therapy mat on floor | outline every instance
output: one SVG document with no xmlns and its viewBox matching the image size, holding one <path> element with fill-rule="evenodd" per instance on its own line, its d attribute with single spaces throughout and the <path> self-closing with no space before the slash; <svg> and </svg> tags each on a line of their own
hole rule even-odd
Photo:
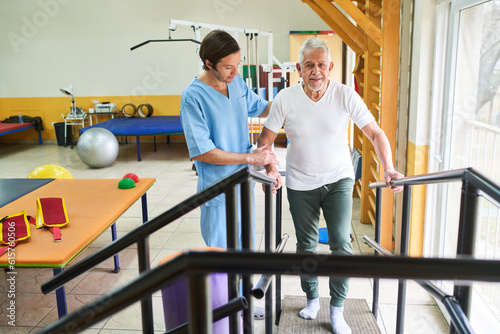
<svg viewBox="0 0 500 334">
<path fill-rule="evenodd" d="M 278 331 L 277 334 L 285 334 L 304 333 L 319 334 L 326 333 L 331 334 L 332 332 L 329 314 L 330 312 L 329 302 L 330 298 L 320 298 L 320 302 L 321 308 L 315 320 L 307 320 L 300 318 L 298 314 L 302 308 L 306 305 L 306 296 L 286 296 L 283 300 L 282 309 Z M 352 330 L 352 334 L 380 334 L 381 332 L 368 306 L 366 300 L 362 299 L 346 299 L 344 306 L 344 318 Z"/>
</svg>

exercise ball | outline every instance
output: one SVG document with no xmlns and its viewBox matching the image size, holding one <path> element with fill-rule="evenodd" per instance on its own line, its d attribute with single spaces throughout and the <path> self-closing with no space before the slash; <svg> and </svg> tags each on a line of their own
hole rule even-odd
<svg viewBox="0 0 500 334">
<path fill-rule="evenodd" d="M 77 152 L 81 160 L 90 167 L 97 168 L 105 167 L 111 165 L 117 157 L 119 150 L 119 145 L 117 140 L 113 133 L 108 130 L 103 128 L 96 127 L 88 130 L 83 133 L 78 140 L 77 147 Z"/>
<path fill-rule="evenodd" d="M 73 177 L 69 171 L 64 168 L 60 166 L 51 164 L 43 165 L 36 168 L 29 173 L 27 177 L 29 179 L 47 178 L 54 179 L 73 179 Z"/>
</svg>

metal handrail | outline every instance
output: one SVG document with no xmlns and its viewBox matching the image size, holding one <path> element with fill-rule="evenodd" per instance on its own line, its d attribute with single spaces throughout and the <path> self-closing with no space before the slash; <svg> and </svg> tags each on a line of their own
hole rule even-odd
<svg viewBox="0 0 500 334">
<path fill-rule="evenodd" d="M 236 253 L 232 251 L 209 253 L 189 251 L 165 264 L 154 269 L 145 271 L 135 280 L 127 285 L 89 304 L 43 329 L 40 333 L 64 332 L 69 329 L 84 329 L 112 314 L 144 298 L 165 285 L 171 284 L 180 277 L 188 277 L 194 296 L 202 297 L 191 301 L 190 332 L 196 333 L 205 331 L 211 319 L 210 296 L 207 292 L 207 274 L 213 272 L 226 272 L 230 274 L 243 274 L 243 277 L 256 273 L 282 275 L 300 275 L 304 273 L 299 269 L 314 260 L 317 265 L 317 276 L 365 277 L 425 280 L 436 280 L 485 281 L 500 282 L 500 261 L 486 260 L 477 260 L 472 258 L 445 259 L 402 257 L 394 257 L 323 255 L 319 258 L 306 254 L 279 254 L 240 252 Z M 248 168 L 235 172 L 233 182 L 226 179 L 205 190 L 215 187 L 212 192 L 204 191 L 197 194 L 137 229 L 140 233 L 137 242 L 147 238 L 150 234 L 163 226 L 159 226 L 167 218 L 174 220 L 221 193 L 230 186 L 242 183 L 248 192 L 248 178 L 265 183 L 267 190 L 273 181 L 269 178 Z M 465 169 L 394 180 L 393 185 L 405 185 L 405 193 L 410 194 L 409 190 L 412 185 L 456 181 L 462 180 L 464 184 L 463 199 L 473 201 L 479 190 L 483 191 L 487 196 L 500 202 L 500 186 L 470 168 Z M 110 254 L 103 260 L 128 247 L 131 238 L 130 233 L 121 239 L 129 238 L 120 242 L 121 238 L 97 253 Z M 52 291 L 67 281 L 54 280 L 71 271 L 76 265 L 42 285 L 42 291 Z M 451 312 L 456 312 L 457 308 L 465 310 L 463 302 L 444 297 L 443 302 Z M 461 211 L 461 221 L 472 216 L 476 211 L 466 208 Z M 462 235 L 474 235 L 473 228 L 470 234 L 466 228 L 460 231 Z M 386 184 L 379 181 L 379 185 L 370 184 L 372 188 L 382 188 Z M 118 243 L 123 248 L 112 252 Z M 460 333 L 468 333 L 459 327 Z"/>
<path fill-rule="evenodd" d="M 422 175 L 407 177 L 391 181 L 391 186 L 404 186 L 401 231 L 401 238 L 400 255 L 408 255 L 408 248 L 411 202 L 411 186 L 420 185 L 462 181 L 462 186 L 457 249 L 457 256 L 469 256 L 473 258 L 476 233 L 477 200 L 480 195 L 487 197 L 490 201 L 500 204 L 500 185 L 472 168 L 459 169 Z M 461 316 L 455 312 L 460 308 L 465 316 L 469 316 L 472 291 L 470 286 L 462 285 L 456 285 L 454 289 L 454 299 L 456 303 L 452 302 L 447 297 L 443 302 L 447 306 L 447 310 L 452 318 Z M 396 330 L 397 334 L 404 332 L 404 313 L 406 293 L 406 284 L 405 280 L 400 279 L 398 294 L 398 306 Z M 377 209 L 375 226 L 376 230 L 380 229 L 380 217 L 379 213 L 382 193 L 381 189 L 386 186 L 385 181 L 380 181 L 375 183 L 371 183 L 368 187 L 377 189 L 376 204 Z M 450 327 L 450 333 L 470 333 L 468 328 L 459 321 L 456 326 L 453 321 Z M 374 299 L 372 311 L 376 317 L 378 299 Z M 378 285 L 374 285 L 374 297 L 378 295 Z"/>
<path fill-rule="evenodd" d="M 290 275 L 302 275 L 300 268 L 312 261 L 318 261 L 316 276 L 399 278 L 425 280 L 441 279 L 467 281 L 500 281 L 500 261 L 465 259 L 447 259 L 367 256 L 351 255 L 322 255 L 316 259 L 309 254 L 298 254 L 292 253 L 272 254 L 245 252 L 210 252 L 188 251 L 166 263 L 142 274 L 130 283 L 86 305 L 77 311 L 42 329 L 39 333 L 62 333 L 76 329 L 84 329 L 123 309 L 164 286 L 172 283 L 180 277 L 189 277 L 192 284 L 195 278 L 205 277 L 212 272 L 241 273 L 245 274 L 260 273 Z M 200 312 L 211 312 L 210 301 L 198 305 Z M 198 292 L 194 291 L 195 295 L 205 295 L 206 291 Z M 199 301 L 190 300 L 191 304 Z M 190 318 L 190 323 L 197 320 Z"/>
<path fill-rule="evenodd" d="M 432 173 L 421 175 L 406 177 L 392 181 L 391 184 L 395 186 L 400 186 L 409 185 L 407 186 L 441 183 L 455 181 L 461 181 L 465 179 L 488 196 L 488 198 L 500 204 L 500 185 L 495 182 L 474 169 L 475 168 L 462 168 L 464 169 L 459 169 L 441 172 Z M 379 182 L 370 183 L 369 188 L 373 189 L 386 187 L 385 181 L 377 181 Z"/>
<path fill-rule="evenodd" d="M 422 281 L 416 280 L 414 281 L 432 295 L 437 298 L 443 303 L 447 310 L 454 325 L 459 328 L 461 333 L 474 333 L 474 332 L 464 312 L 460 307 L 459 302 L 455 298 L 455 297 L 447 294 L 430 281 Z M 363 238 L 366 242 L 380 254 L 385 256 L 394 257 L 395 255 L 390 252 L 375 241 L 365 235 Z"/>
</svg>

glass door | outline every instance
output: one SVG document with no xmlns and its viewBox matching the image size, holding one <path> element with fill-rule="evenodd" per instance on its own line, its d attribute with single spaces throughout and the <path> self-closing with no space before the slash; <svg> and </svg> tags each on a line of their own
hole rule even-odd
<svg viewBox="0 0 500 334">
<path fill-rule="evenodd" d="M 500 182 L 500 15 L 500 0 L 481 1 L 462 0 L 448 2 L 448 7 L 444 7 L 448 14 L 445 57 L 443 82 L 442 117 L 438 123 L 439 128 L 431 130 L 437 134 L 431 142 L 434 146 L 431 155 L 430 171 L 439 171 L 472 167 L 495 181 Z M 432 235 L 427 246 L 428 254 L 444 257 L 455 257 L 456 253 L 461 183 L 457 182 L 444 186 L 431 186 L 428 191 L 429 199 L 435 199 L 433 206 L 428 206 L 427 223 L 431 225 Z M 500 259 L 500 210 L 486 199 L 481 198 L 477 223 L 476 258 L 487 259 Z M 500 328 L 500 286 L 496 284 L 474 283 L 471 320 L 473 327 L 480 332 L 479 328 Z M 453 290 L 453 284 L 444 282 L 443 286 L 450 294 Z"/>
</svg>

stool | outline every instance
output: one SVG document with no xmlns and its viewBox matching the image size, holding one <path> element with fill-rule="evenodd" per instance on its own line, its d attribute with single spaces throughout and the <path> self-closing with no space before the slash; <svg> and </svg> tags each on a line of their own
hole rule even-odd
<svg viewBox="0 0 500 334">
<path fill-rule="evenodd" d="M 161 289 L 164 312 L 164 317 L 166 332 L 189 321 L 189 313 L 188 308 L 189 304 L 188 280 L 183 278 L 170 285 Z M 228 303 L 228 281 L 226 273 L 215 273 L 209 275 L 212 294 L 212 310 Z M 225 318 L 213 323 L 213 333 L 229 333 L 229 318 Z M 161 265 L 184 253 L 185 252 L 181 251 L 164 258 L 160 261 L 159 265 Z M 194 250 L 207 251 L 225 251 L 224 249 L 211 247 L 205 247 Z"/>
</svg>

